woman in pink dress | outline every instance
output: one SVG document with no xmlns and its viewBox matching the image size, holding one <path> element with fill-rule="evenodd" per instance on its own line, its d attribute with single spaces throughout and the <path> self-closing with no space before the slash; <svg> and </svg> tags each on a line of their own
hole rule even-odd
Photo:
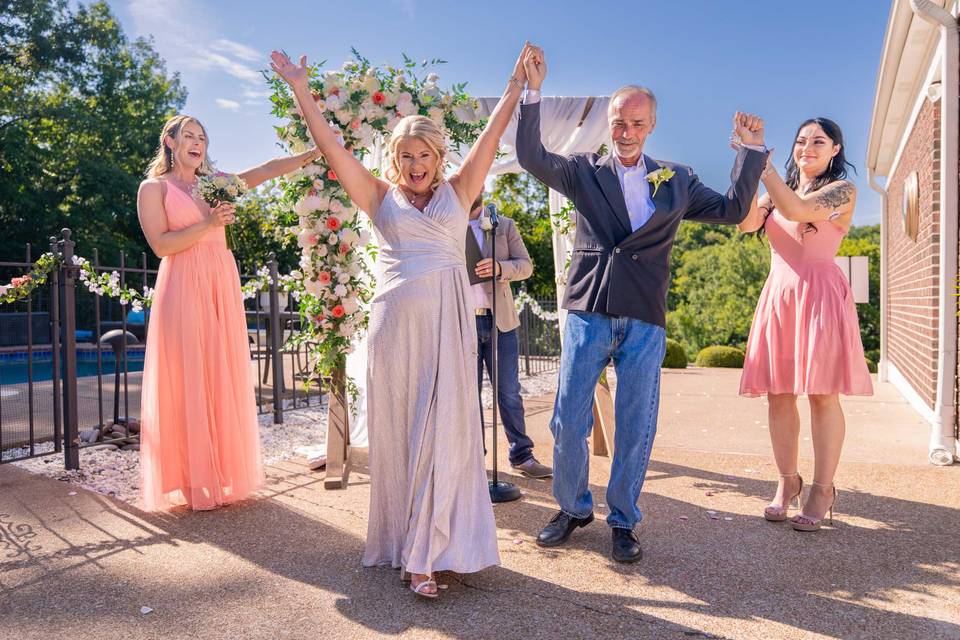
<svg viewBox="0 0 960 640">
<path fill-rule="evenodd" d="M 799 126 L 783 180 L 769 163 L 761 178 L 767 191 L 739 226 L 742 231 L 768 235 L 771 248 L 771 270 L 761 294 L 751 328 L 739 393 L 748 396 L 768 395 L 771 444 L 780 475 L 776 496 L 763 513 L 767 521 L 786 521 L 790 504 L 796 499 L 801 510 L 789 522 L 798 531 L 815 531 L 829 512 L 831 524 L 836 492 L 833 482 L 843 444 L 845 423 L 839 395 L 872 395 L 872 383 L 864 357 L 856 308 L 847 279 L 833 259 L 851 224 L 857 190 L 847 179 L 842 133 L 836 124 L 825 118 L 813 118 Z M 805 501 L 802 497 L 803 481 L 798 472 L 798 443 L 800 427 L 797 396 L 808 395 L 815 462 L 812 483 Z"/>
<path fill-rule="evenodd" d="M 198 176 L 213 172 L 207 156 L 208 136 L 198 120 L 181 114 L 168 120 L 163 128 L 157 153 L 138 192 L 138 217 L 149 245 L 161 260 L 152 305 L 142 384 L 141 419 L 141 488 L 144 507 L 151 510 L 184 504 L 195 510 L 207 510 L 245 498 L 259 487 L 263 476 L 245 316 L 236 262 L 225 241 L 224 226 L 235 222 L 235 206 L 226 202 L 212 209 L 193 193 Z M 302 166 L 316 157 L 316 149 L 296 156 L 274 160 L 239 174 L 250 188 Z"/>
</svg>

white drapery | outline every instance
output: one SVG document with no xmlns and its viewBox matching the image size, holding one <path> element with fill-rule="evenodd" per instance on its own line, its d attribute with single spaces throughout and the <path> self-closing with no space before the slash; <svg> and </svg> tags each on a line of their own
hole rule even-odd
<svg viewBox="0 0 960 640">
<path fill-rule="evenodd" d="M 609 132 L 606 113 L 609 97 L 543 97 L 541 103 L 541 137 L 546 150 L 562 155 L 595 152 L 604 144 L 609 145 Z M 353 352 L 347 357 L 347 374 L 357 383 L 358 393 L 353 410 L 350 433 L 351 446 L 366 447 L 368 443 L 366 421 L 366 360 L 367 356 L 366 337 L 362 336 L 358 339 Z M 518 119 L 518 112 L 512 119 L 500 141 L 501 155 L 494 161 L 489 176 L 523 171 L 516 158 L 516 134 Z M 553 231 L 553 242 L 555 275 L 558 280 L 563 276 L 571 240 Z M 475 110 L 467 107 L 458 113 L 461 119 L 469 121 L 488 117 L 500 99 L 492 98 L 478 98 L 479 107 Z M 363 160 L 366 167 L 379 169 L 383 174 L 386 159 L 382 144 L 378 143 L 372 153 Z M 549 193 L 549 210 L 552 217 L 563 205 L 564 197 L 551 189 Z M 464 147 L 448 155 L 451 173 L 460 165 L 469 149 Z M 558 308 L 563 295 L 563 286 L 557 282 Z M 561 312 L 561 326 L 565 317 Z"/>
</svg>

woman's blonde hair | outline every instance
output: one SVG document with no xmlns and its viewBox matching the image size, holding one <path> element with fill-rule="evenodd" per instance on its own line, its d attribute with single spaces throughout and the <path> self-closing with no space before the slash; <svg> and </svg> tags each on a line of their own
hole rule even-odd
<svg viewBox="0 0 960 640">
<path fill-rule="evenodd" d="M 436 189 L 444 179 L 444 169 L 446 150 L 446 139 L 442 130 L 434 121 L 427 117 L 419 115 L 405 117 L 399 121 L 390 138 L 388 149 L 390 164 L 386 171 L 386 177 L 392 184 L 399 184 L 401 175 L 398 154 L 398 146 L 402 139 L 409 137 L 417 138 L 426 144 L 437 156 L 437 165 L 431 188 Z"/>
<path fill-rule="evenodd" d="M 183 126 L 188 123 L 195 123 L 201 128 L 206 139 L 206 148 L 209 149 L 210 140 L 206 130 L 202 123 L 194 117 L 186 115 L 177 115 L 167 120 L 162 129 L 159 139 L 159 144 L 155 155 L 146 171 L 146 178 L 155 178 L 170 172 L 174 165 L 173 150 L 165 144 L 166 137 L 177 138 Z M 206 175 L 214 172 L 209 156 L 205 154 L 202 162 L 196 173 L 200 175 Z"/>
</svg>

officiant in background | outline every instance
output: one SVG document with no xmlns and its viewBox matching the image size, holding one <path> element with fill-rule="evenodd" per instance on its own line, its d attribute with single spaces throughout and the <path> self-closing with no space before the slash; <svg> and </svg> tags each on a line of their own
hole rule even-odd
<svg viewBox="0 0 960 640">
<path fill-rule="evenodd" d="M 512 219 L 500 215 L 495 231 L 483 206 L 482 193 L 471 206 L 469 227 L 466 234 L 468 270 L 473 272 L 472 282 L 478 341 L 478 395 L 481 395 L 484 366 L 492 379 L 493 337 L 494 324 L 498 333 L 497 364 L 498 407 L 509 446 L 509 460 L 512 467 L 524 475 L 534 478 L 546 478 L 552 476 L 552 469 L 538 461 L 533 454 L 533 443 L 526 433 L 523 401 L 520 394 L 518 328 L 520 323 L 513 297 L 510 282 L 528 279 L 533 273 L 533 265 L 523 241 Z M 497 262 L 493 263 L 491 236 L 495 233 Z M 493 295 L 497 297 L 495 320 L 491 311 Z M 482 395 L 479 399 L 483 418 Z M 496 279 L 490 279 L 496 269 Z"/>
</svg>

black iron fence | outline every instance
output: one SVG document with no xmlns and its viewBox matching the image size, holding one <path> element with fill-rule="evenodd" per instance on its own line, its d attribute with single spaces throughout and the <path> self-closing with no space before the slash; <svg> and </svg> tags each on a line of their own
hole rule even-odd
<svg viewBox="0 0 960 640">
<path fill-rule="evenodd" d="M 5 305 L 0 317 L 0 463 L 63 452 L 66 469 L 78 469 L 80 448 L 100 446 L 139 448 L 140 387 L 144 362 L 145 340 L 151 318 L 148 307 L 138 313 L 116 299 L 91 292 L 78 279 L 80 268 L 72 263 L 76 248 L 67 229 L 60 238 L 51 238 L 50 251 L 60 256 L 60 266 L 51 273 L 46 284 L 18 303 Z M 276 261 L 267 264 L 273 275 L 267 289 L 245 302 L 252 369 L 256 376 L 255 394 L 259 415 L 272 413 L 274 423 L 283 423 L 283 410 L 321 404 L 320 381 L 310 381 L 310 363 L 306 346 L 292 346 L 287 340 L 301 329 L 297 302 L 278 290 Z M 102 264 L 95 249 L 90 256 L 90 265 L 97 274 L 116 274 L 120 286 L 140 291 L 155 284 L 158 270 L 149 268 L 145 253 L 133 265 L 122 253 L 116 265 Z M 28 273 L 41 252 L 27 245 L 23 262 L 0 262 L 0 283 Z M 245 282 L 258 276 L 244 273 L 240 279 Z"/>
<path fill-rule="evenodd" d="M 559 367 L 560 347 L 559 323 L 556 318 L 557 310 L 557 300 L 536 300 L 536 308 L 530 304 L 525 305 L 519 314 L 521 323 L 519 328 L 520 368 L 528 376 L 551 372 Z"/>
<path fill-rule="evenodd" d="M 86 447 L 139 448 L 140 396 L 146 337 L 150 322 L 149 307 L 138 313 L 111 296 L 98 295 L 79 282 L 80 268 L 72 262 L 76 251 L 69 229 L 64 229 L 61 237 L 51 237 L 49 250 L 61 258 L 47 282 L 24 300 L 4 306 L 0 316 L 0 463 L 63 452 L 66 469 L 79 469 L 79 450 Z M 300 332 L 301 320 L 296 300 L 278 288 L 277 265 L 274 259 L 267 264 L 271 274 L 267 288 L 245 302 L 252 372 L 257 377 L 254 391 L 259 415 L 271 414 L 276 425 L 282 423 L 284 410 L 318 405 L 322 402 L 320 381 L 311 379 L 310 344 L 295 345 L 289 339 Z M 520 312 L 520 370 L 531 376 L 557 369 L 560 347 L 555 301 L 540 301 L 536 312 L 529 304 Z M 102 264 L 96 249 L 89 254 L 90 266 L 97 274 L 116 274 L 120 287 L 140 291 L 155 285 L 158 271 L 149 267 L 145 253 L 132 261 L 121 253 L 116 265 Z M 28 245 L 22 262 L 0 262 L 0 283 L 28 273 L 41 252 Z M 261 265 L 239 265 L 243 284 L 259 276 L 255 272 Z"/>
</svg>

